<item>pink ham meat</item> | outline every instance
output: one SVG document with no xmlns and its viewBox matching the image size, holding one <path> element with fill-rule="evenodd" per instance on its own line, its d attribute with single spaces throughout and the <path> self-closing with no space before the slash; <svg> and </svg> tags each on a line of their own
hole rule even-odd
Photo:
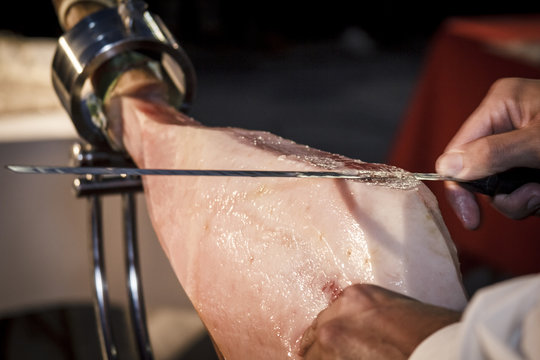
<svg viewBox="0 0 540 360">
<path fill-rule="evenodd" d="M 121 100 L 125 146 L 140 168 L 294 170 L 343 170 L 360 169 L 388 174 L 388 181 L 373 183 L 349 180 L 317 179 L 184 177 L 146 177 L 144 181 L 146 197 L 153 226 L 179 280 L 225 359 L 297 359 L 298 339 L 313 320 L 345 287 L 354 283 L 374 283 L 426 302 L 454 309 L 463 309 L 466 300 L 457 267 L 456 252 L 438 209 L 436 200 L 428 188 L 402 170 L 379 164 L 370 164 L 306 147 L 268 133 L 231 128 L 214 128 L 206 127 L 163 106 L 125 97 Z"/>
</svg>

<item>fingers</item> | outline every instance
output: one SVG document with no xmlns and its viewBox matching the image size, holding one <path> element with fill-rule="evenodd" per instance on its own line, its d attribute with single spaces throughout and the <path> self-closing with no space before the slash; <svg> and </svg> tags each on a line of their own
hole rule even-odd
<svg viewBox="0 0 540 360">
<path fill-rule="evenodd" d="M 298 354 L 299 355 L 310 360 L 314 360 L 319 359 L 322 352 L 320 349 L 320 337 L 321 325 L 324 325 L 326 318 L 330 319 L 339 314 L 341 308 L 340 304 L 345 296 L 344 295 L 345 292 L 349 293 L 349 286 L 340 294 L 336 300 L 331 303 L 328 307 L 320 312 L 312 323 L 304 332 L 300 342 Z"/>
<path fill-rule="evenodd" d="M 300 342 L 298 355 L 302 357 L 306 356 L 309 350 L 313 345 L 316 339 L 317 318 L 316 318 L 310 327 L 309 327 L 305 330 L 303 334 Z"/>
<path fill-rule="evenodd" d="M 480 209 L 474 194 L 461 187 L 460 185 L 454 182 L 446 182 L 445 185 L 447 198 L 454 211 L 461 222 L 466 229 L 473 230 L 478 228 L 481 220 L 480 213 Z"/>
<path fill-rule="evenodd" d="M 534 184 L 527 184 L 521 187 L 510 194 L 501 194 L 494 197 L 492 203 L 496 209 L 510 218 L 515 219 L 521 219 L 533 215 L 540 216 L 540 184 Z"/>
<path fill-rule="evenodd" d="M 299 355 L 308 360 L 335 359 L 351 359 L 350 354 L 356 354 L 355 358 L 361 358 L 360 353 L 357 349 L 362 339 L 351 335 L 355 334 L 356 326 L 355 320 L 350 317 L 338 317 L 329 320 L 321 324 L 315 328 L 311 328 L 307 330 L 304 336 L 310 339 L 310 343 L 303 347 Z"/>
<path fill-rule="evenodd" d="M 479 106 L 467 120 L 449 143 L 444 153 L 437 161 L 437 171 L 443 175 L 469 179 L 481 178 L 513 167 L 523 166 L 528 167 L 540 167 L 540 100 L 540 82 L 536 80 L 512 78 L 507 78 L 495 82 L 488 94 Z"/>
<path fill-rule="evenodd" d="M 452 149 L 445 153 L 437 160 L 436 165 L 437 172 L 443 175 L 469 180 L 481 178 L 490 175 L 515 167 L 540 167 L 540 123 L 529 127 L 500 134 L 484 137 Z"/>
<path fill-rule="evenodd" d="M 326 309 L 321 312 L 312 326 L 306 330 L 300 343 L 299 355 L 308 360 L 337 359 L 396 359 L 403 360 L 407 359 L 421 341 L 440 328 L 459 320 L 460 313 L 446 309 L 422 303 L 409 297 L 390 291 L 374 285 L 356 284 L 346 288 L 341 296 Z"/>
<path fill-rule="evenodd" d="M 321 312 L 313 322 L 311 326 L 306 329 L 301 339 L 299 347 L 298 355 L 308 360 L 316 360 L 328 358 L 337 358 L 328 356 L 335 353 L 336 345 L 339 348 L 344 332 L 341 326 L 344 318 L 349 320 L 350 316 L 343 317 L 338 311 L 333 311 L 339 298 L 327 308 Z M 341 306 L 338 302 L 337 307 Z"/>
<path fill-rule="evenodd" d="M 527 82 L 523 79 L 501 79 L 493 84 L 488 93 L 481 103 L 462 125 L 447 146 L 445 151 L 449 151 L 469 142 L 498 133 L 510 131 L 514 129 L 523 127 L 524 123 L 520 114 L 519 97 L 524 92 L 520 90 Z"/>
<path fill-rule="evenodd" d="M 460 146 L 444 154 L 438 159 L 436 164 L 437 172 L 441 174 L 467 180 L 482 178 L 515 167 L 523 167 L 540 168 L 540 123 L 521 129 L 482 138 Z M 536 213 L 540 199 L 536 185 L 531 184 L 530 186 L 525 186 L 508 195 L 499 195 L 493 199 L 493 204 L 498 211 L 513 219 L 520 219 Z M 455 183 L 449 183 L 445 185 L 448 199 L 453 209 L 466 229 L 476 229 L 480 224 L 480 212 L 475 196 Z"/>
<path fill-rule="evenodd" d="M 516 167 L 540 168 L 540 110 L 537 106 L 540 86 L 538 82 L 531 83 L 520 79 L 506 79 L 495 84 L 486 98 L 479 107 L 464 124 L 449 144 L 445 153 L 439 157 L 436 163 L 437 172 L 442 175 L 468 180 L 478 179 Z M 460 220 L 467 229 L 476 229 L 480 223 L 480 211 L 474 195 L 461 188 L 455 183 L 449 183 L 445 185 L 448 200 Z M 538 212 L 536 194 L 530 186 L 524 189 L 509 195 L 500 195 L 493 200 L 493 204 L 500 212 L 514 219 L 522 218 Z"/>
<path fill-rule="evenodd" d="M 343 317 L 349 319 L 351 310 L 355 312 L 361 312 L 373 308 L 378 298 L 390 291 L 388 291 L 377 286 L 368 284 L 356 284 L 345 288 L 338 298 L 329 305 L 329 307 L 321 311 L 311 325 L 305 330 L 300 342 L 298 355 L 307 359 L 312 360 L 321 358 L 322 354 L 326 352 L 333 341 L 327 340 L 333 338 L 338 329 L 336 324 L 332 323 L 332 319 Z"/>
<path fill-rule="evenodd" d="M 531 216 L 540 216 L 540 184 L 530 183 L 521 187 L 510 194 L 500 194 L 495 196 L 492 200 L 492 205 L 500 212 L 509 218 L 518 220 Z M 455 182 L 447 182 L 445 185 L 447 198 L 457 216 L 465 228 L 472 230 L 477 229 L 481 222 L 480 209 L 475 196 Z"/>
</svg>

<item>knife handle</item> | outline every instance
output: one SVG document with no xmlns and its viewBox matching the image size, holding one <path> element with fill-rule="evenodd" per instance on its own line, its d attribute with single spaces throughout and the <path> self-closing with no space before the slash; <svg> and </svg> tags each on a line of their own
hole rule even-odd
<svg viewBox="0 0 540 360">
<path fill-rule="evenodd" d="M 460 185 L 468 190 L 490 196 L 494 196 L 498 194 L 508 194 L 525 184 L 530 183 L 540 183 L 540 169 L 520 167 L 521 168 L 515 168 L 477 180 L 459 182 Z"/>
</svg>

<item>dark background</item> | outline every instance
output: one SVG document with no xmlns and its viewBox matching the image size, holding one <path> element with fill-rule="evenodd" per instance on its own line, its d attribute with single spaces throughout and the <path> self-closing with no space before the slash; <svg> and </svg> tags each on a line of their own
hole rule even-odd
<svg viewBox="0 0 540 360">
<path fill-rule="evenodd" d="M 523 1 L 501 2 L 456 0 L 452 1 L 411 2 L 385 0 L 373 1 L 354 1 L 338 0 L 331 2 L 296 1 L 192 0 L 148 0 L 149 9 L 162 18 L 194 63 L 198 79 L 197 93 L 191 115 L 209 126 L 234 126 L 269 131 L 304 144 L 367 161 L 384 162 L 421 70 L 424 55 L 435 32 L 447 18 L 454 16 L 478 16 L 515 13 L 532 13 L 540 11 L 540 4 Z M 11 2 L 9 11 L 0 12 L 0 28 L 22 36 L 56 38 L 62 34 L 50 0 L 31 2 Z"/>
<path fill-rule="evenodd" d="M 373 1 L 356 1 L 338 0 L 330 2 L 319 2 L 299 0 L 248 1 L 230 0 L 147 0 L 150 10 L 161 17 L 180 41 L 207 47 L 235 46 L 253 49 L 267 49 L 284 44 L 318 40 L 335 37 L 347 27 L 358 26 L 369 34 L 382 46 L 401 46 L 409 41 L 430 36 L 444 19 L 451 16 L 523 13 L 537 12 L 540 8 L 538 2 L 522 1 L 452 1 L 410 2 L 385 0 Z M 59 36 L 62 32 L 56 21 L 51 1 L 41 0 L 32 2 L 12 1 L 0 14 L 0 29 L 7 29 L 21 35 L 55 37 Z"/>
</svg>

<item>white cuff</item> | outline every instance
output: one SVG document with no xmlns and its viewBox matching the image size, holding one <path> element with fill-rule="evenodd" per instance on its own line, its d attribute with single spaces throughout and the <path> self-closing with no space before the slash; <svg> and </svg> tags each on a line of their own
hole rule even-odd
<svg viewBox="0 0 540 360">
<path fill-rule="evenodd" d="M 440 360 L 454 360 L 458 358 L 458 348 L 457 344 L 459 331 L 461 324 L 459 322 L 447 326 L 437 331 L 424 340 L 415 350 L 408 360 L 431 360 L 435 359 Z"/>
</svg>

